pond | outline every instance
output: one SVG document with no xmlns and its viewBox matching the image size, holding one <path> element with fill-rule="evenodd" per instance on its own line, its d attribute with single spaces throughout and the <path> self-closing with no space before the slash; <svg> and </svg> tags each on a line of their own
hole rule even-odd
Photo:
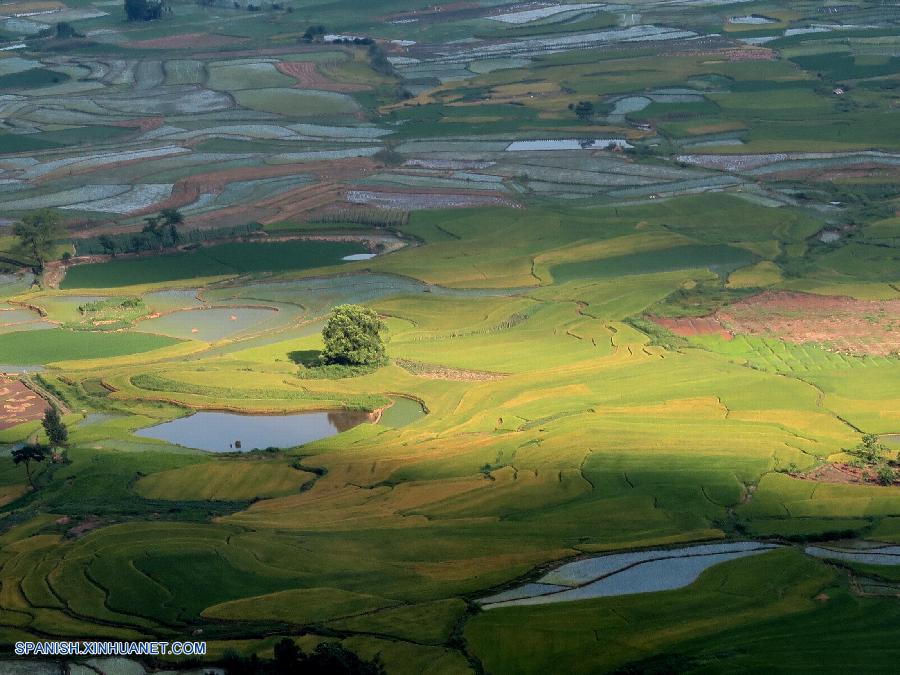
<svg viewBox="0 0 900 675">
<path fill-rule="evenodd" d="M 136 435 L 147 438 L 153 438 L 190 448 L 215 452 L 246 452 L 254 449 L 277 448 L 291 448 L 338 434 L 370 420 L 370 414 L 363 411 L 318 411 L 289 415 L 245 415 L 221 412 L 202 412 L 137 431 Z"/>
<path fill-rule="evenodd" d="M 626 114 L 640 111 L 647 107 L 652 103 L 651 99 L 644 96 L 627 96 L 616 101 L 614 107 L 608 117 L 609 121 L 619 123 L 624 122 Z"/>
<path fill-rule="evenodd" d="M 545 604 L 677 589 L 690 585 L 707 569 L 720 563 L 766 552 L 779 547 L 778 545 L 753 542 L 736 542 L 732 543 L 701 544 L 673 549 L 649 550 L 592 557 L 565 564 L 546 574 L 535 582 L 526 584 L 479 600 L 485 609 L 522 605 Z"/>
<path fill-rule="evenodd" d="M 379 422 L 380 424 L 391 427 L 400 427 L 408 425 L 425 416 L 426 413 L 421 403 L 414 399 L 399 396 L 394 399 L 393 404 L 382 412 Z"/>
</svg>

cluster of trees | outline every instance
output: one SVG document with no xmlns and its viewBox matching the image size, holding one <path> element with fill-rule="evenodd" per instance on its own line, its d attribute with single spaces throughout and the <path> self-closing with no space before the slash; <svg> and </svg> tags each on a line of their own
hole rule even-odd
<svg viewBox="0 0 900 675">
<path fill-rule="evenodd" d="M 854 448 L 845 451 L 854 456 L 850 464 L 859 468 L 867 468 L 874 471 L 875 478 L 881 485 L 892 485 L 897 477 L 897 472 L 887 458 L 889 450 L 886 445 L 880 442 L 876 434 L 865 434 L 860 443 Z"/>
<path fill-rule="evenodd" d="M 223 664 L 228 675 L 383 675 L 385 670 L 379 656 L 371 661 L 366 661 L 336 642 L 320 643 L 309 655 L 298 648 L 294 641 L 288 638 L 284 638 L 274 645 L 274 660 L 261 660 L 255 655 L 248 658 L 233 654 L 226 655 Z"/>
<path fill-rule="evenodd" d="M 69 22 L 58 22 L 55 27 L 55 38 L 60 39 L 83 38 L 85 34 L 79 33 Z"/>
<path fill-rule="evenodd" d="M 326 28 L 321 25 L 316 25 L 312 26 L 309 26 L 302 37 L 302 40 L 307 43 L 316 42 L 321 42 L 326 32 Z"/>
<path fill-rule="evenodd" d="M 41 276 L 47 263 L 56 253 L 59 242 L 67 236 L 59 212 L 51 209 L 41 209 L 23 216 L 21 220 L 14 224 L 13 233 L 18 239 L 18 247 L 23 258 L 31 264 L 36 275 Z M 144 218 L 145 224 L 140 233 L 133 234 L 130 239 L 130 247 L 123 245 L 122 239 L 105 234 L 98 237 L 97 242 L 103 252 L 112 255 L 124 251 L 138 252 L 155 248 L 162 249 L 179 245 L 183 241 L 179 228 L 184 222 L 184 217 L 176 208 L 166 208 L 155 215 Z M 67 252 L 63 258 L 69 257 Z"/>
<path fill-rule="evenodd" d="M 157 215 L 144 218 L 145 225 L 140 232 L 156 244 L 161 251 L 167 245 L 176 246 L 181 242 L 181 238 L 178 227 L 184 223 L 184 217 L 176 208 L 167 208 L 160 211 Z"/>
<path fill-rule="evenodd" d="M 124 0 L 124 10 L 128 21 L 147 21 L 159 19 L 168 8 L 162 0 Z"/>
<path fill-rule="evenodd" d="M 65 40 L 75 38 L 85 38 L 84 34 L 78 32 L 71 23 L 63 21 L 56 23 L 54 27 L 49 27 L 41 31 L 37 36 L 43 38 L 53 38 L 61 40 Z"/>
<path fill-rule="evenodd" d="M 168 247 L 177 247 L 182 241 L 182 236 L 178 228 L 184 223 L 184 217 L 176 208 L 162 209 L 158 214 L 144 218 L 145 223 L 140 233 L 132 234 L 126 244 L 120 239 L 104 233 L 98 237 L 97 241 L 103 253 L 114 256 L 120 252 L 139 252 L 156 249 L 161 251 Z"/>
<path fill-rule="evenodd" d="M 36 489 L 32 472 L 32 462 L 40 463 L 50 457 L 53 449 L 66 446 L 68 439 L 68 429 L 62 420 L 59 409 L 54 404 L 46 412 L 42 421 L 42 425 L 46 433 L 49 444 L 44 446 L 36 441 L 30 442 L 23 447 L 12 451 L 11 458 L 16 465 L 24 464 L 28 481 L 32 489 Z"/>
<path fill-rule="evenodd" d="M 381 46 L 373 41 L 369 44 L 368 51 L 368 55 L 371 67 L 376 72 L 389 77 L 395 77 L 396 73 L 386 54 Z"/>
<path fill-rule="evenodd" d="M 593 103 L 589 101 L 580 101 L 576 104 L 569 104 L 568 109 L 574 112 L 578 119 L 585 122 L 589 122 L 592 120 L 595 113 L 595 107 Z"/>
<path fill-rule="evenodd" d="M 113 233 L 91 237 L 87 237 L 74 240 L 76 250 L 78 255 L 91 255 L 104 254 L 115 255 L 120 252 L 127 253 L 134 253 L 153 248 L 153 242 L 143 233 Z M 212 241 L 237 238 L 248 240 L 261 235 L 264 227 L 258 223 L 248 223 L 243 225 L 204 229 L 184 229 L 178 230 L 178 237 L 181 244 L 189 245 Z"/>
<path fill-rule="evenodd" d="M 62 224 L 62 220 L 58 212 L 51 209 L 41 209 L 26 215 L 14 225 L 13 232 L 19 240 L 19 247 L 32 263 L 36 276 L 43 273 L 46 263 L 53 254 L 57 241 L 63 238 L 66 234 Z"/>
</svg>

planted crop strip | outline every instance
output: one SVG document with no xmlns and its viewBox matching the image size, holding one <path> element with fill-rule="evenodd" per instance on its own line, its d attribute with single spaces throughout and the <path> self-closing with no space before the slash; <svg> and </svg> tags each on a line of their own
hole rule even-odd
<svg viewBox="0 0 900 675">
<path fill-rule="evenodd" d="M 286 384 L 291 389 L 236 389 L 187 383 L 151 374 L 139 374 L 130 378 L 131 384 L 137 388 L 149 391 L 189 394 L 211 398 L 221 401 L 235 400 L 300 401 L 328 401 L 329 394 L 312 392 L 297 388 L 295 385 Z M 375 395 L 347 396 L 343 403 L 348 409 L 373 410 L 386 404 L 388 399 Z"/>
</svg>

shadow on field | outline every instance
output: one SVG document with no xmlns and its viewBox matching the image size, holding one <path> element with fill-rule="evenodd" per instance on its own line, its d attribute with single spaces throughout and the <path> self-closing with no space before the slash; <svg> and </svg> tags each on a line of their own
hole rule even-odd
<svg viewBox="0 0 900 675">
<path fill-rule="evenodd" d="M 288 358 L 296 364 L 311 367 L 321 365 L 321 350 L 296 350 L 288 353 Z"/>
</svg>

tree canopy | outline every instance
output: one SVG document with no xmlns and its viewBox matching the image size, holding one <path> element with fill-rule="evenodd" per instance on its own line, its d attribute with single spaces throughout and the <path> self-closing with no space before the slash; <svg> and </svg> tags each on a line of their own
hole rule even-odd
<svg viewBox="0 0 900 675">
<path fill-rule="evenodd" d="M 53 406 L 46 411 L 42 421 L 42 425 L 48 437 L 51 447 L 58 447 L 64 445 L 68 442 L 68 430 L 66 426 L 62 421 L 60 411 L 56 406 Z"/>
<path fill-rule="evenodd" d="M 586 122 L 591 120 L 594 114 L 595 110 L 594 104 L 589 101 L 580 101 L 572 108 L 574 111 L 576 116 L 581 120 Z"/>
<path fill-rule="evenodd" d="M 42 272 L 57 240 L 65 236 L 61 218 L 56 211 L 49 209 L 41 209 L 26 215 L 14 225 L 13 233 L 19 238 L 21 246 L 32 260 L 38 273 Z"/>
<path fill-rule="evenodd" d="M 385 347 L 379 332 L 384 328 L 384 324 L 372 309 L 356 305 L 342 305 L 334 308 L 322 332 L 325 347 L 322 356 L 325 362 L 331 364 L 358 365 L 378 365 L 385 361 Z"/>
<path fill-rule="evenodd" d="M 163 8 L 163 3 L 159 0 L 124 0 L 124 7 L 126 18 L 130 21 L 146 21 L 158 19 L 162 16 Z"/>
<path fill-rule="evenodd" d="M 11 458 L 16 465 L 24 463 L 28 480 L 32 488 L 36 488 L 33 479 L 31 471 L 31 462 L 43 462 L 48 456 L 48 450 L 43 446 L 36 444 L 28 444 L 23 447 L 15 449 L 11 452 Z"/>
</svg>

